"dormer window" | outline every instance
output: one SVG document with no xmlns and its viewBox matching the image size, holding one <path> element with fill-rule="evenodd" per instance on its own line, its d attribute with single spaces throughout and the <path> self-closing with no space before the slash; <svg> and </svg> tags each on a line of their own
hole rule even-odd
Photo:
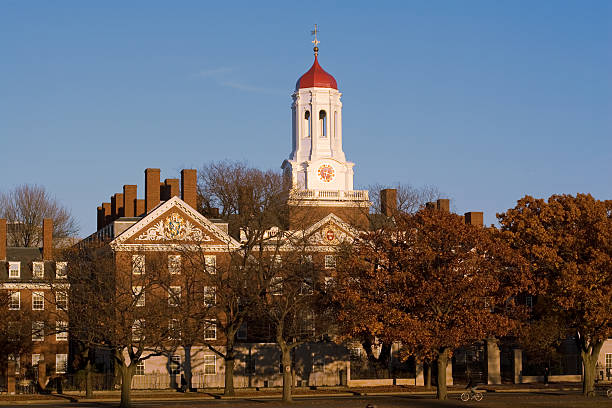
<svg viewBox="0 0 612 408">
<path fill-rule="evenodd" d="M 56 265 L 56 279 L 66 279 L 67 277 L 67 262 L 57 262 Z"/>
<path fill-rule="evenodd" d="M 9 262 L 9 278 L 15 279 L 19 279 L 20 277 L 20 262 Z"/>
<path fill-rule="evenodd" d="M 319 113 L 319 119 L 321 131 L 321 137 L 327 137 L 327 118 L 326 111 L 322 109 Z"/>
<path fill-rule="evenodd" d="M 43 279 L 44 277 L 44 262 L 33 262 L 33 278 L 36 279 Z"/>
</svg>

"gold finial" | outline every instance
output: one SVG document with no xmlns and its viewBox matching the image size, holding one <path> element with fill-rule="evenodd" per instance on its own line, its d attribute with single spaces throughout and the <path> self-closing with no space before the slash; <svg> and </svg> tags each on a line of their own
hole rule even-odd
<svg viewBox="0 0 612 408">
<path fill-rule="evenodd" d="M 314 40 L 311 42 L 314 44 L 314 48 L 313 49 L 316 57 L 318 54 L 318 44 L 321 42 L 317 40 L 317 35 L 319 31 L 316 23 L 313 30 L 311 31 L 311 35 L 315 36 L 314 37 Z"/>
</svg>

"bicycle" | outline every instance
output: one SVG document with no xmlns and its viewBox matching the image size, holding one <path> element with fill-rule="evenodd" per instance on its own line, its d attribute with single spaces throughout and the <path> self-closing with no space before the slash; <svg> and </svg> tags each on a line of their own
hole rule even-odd
<svg viewBox="0 0 612 408">
<path fill-rule="evenodd" d="M 461 401 L 466 402 L 472 399 L 476 401 L 481 401 L 483 398 L 483 394 L 478 391 L 471 390 L 467 391 L 464 391 L 461 395 L 460 397 Z"/>
</svg>

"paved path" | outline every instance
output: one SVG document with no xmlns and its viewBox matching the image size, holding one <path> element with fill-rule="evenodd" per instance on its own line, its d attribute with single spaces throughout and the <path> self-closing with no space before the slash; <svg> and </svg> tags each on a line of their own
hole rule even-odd
<svg viewBox="0 0 612 408">
<path fill-rule="evenodd" d="M 597 408 L 601 407 L 612 408 L 612 400 L 602 397 L 586 399 L 577 393 L 553 392 L 545 392 L 535 393 L 526 393 L 504 394 L 488 393 L 481 402 L 470 401 L 466 403 L 459 401 L 457 395 L 451 395 L 448 401 L 438 401 L 430 396 L 418 395 L 366 396 L 318 397 L 298 398 L 290 406 L 298 408 L 365 408 L 367 404 L 371 404 L 378 408 L 391 408 L 466 407 L 515 408 L 546 408 L 550 407 L 587 408 Z M 199 408 L 214 407 L 225 408 L 233 407 L 242 408 L 273 408 L 287 406 L 277 399 L 258 399 L 241 398 L 232 400 L 205 400 L 199 399 L 170 401 L 166 400 L 134 400 L 134 407 L 169 408 Z M 24 401 L 16 404 L 3 402 L 2 407 L 19 407 L 28 406 L 68 408 L 108 408 L 118 406 L 118 401 L 98 401 L 74 403 L 57 401 L 42 403 Z"/>
</svg>

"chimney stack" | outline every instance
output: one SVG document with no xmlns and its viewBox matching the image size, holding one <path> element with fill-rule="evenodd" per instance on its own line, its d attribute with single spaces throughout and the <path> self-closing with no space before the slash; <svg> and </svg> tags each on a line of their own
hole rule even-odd
<svg viewBox="0 0 612 408">
<path fill-rule="evenodd" d="M 126 217 L 133 217 L 139 215 L 135 213 L 135 201 L 137 197 L 137 185 L 123 185 L 123 205 L 124 213 Z"/>
<path fill-rule="evenodd" d="M 104 210 L 102 206 L 98 206 L 97 209 L 97 230 L 99 230 L 103 228 L 105 219 L 104 216 Z"/>
<path fill-rule="evenodd" d="M 53 220 L 46 217 L 43 221 L 43 260 L 52 260 L 53 254 Z"/>
<path fill-rule="evenodd" d="M 116 219 L 125 216 L 124 207 L 124 198 L 123 193 L 117 193 L 114 195 L 115 199 L 116 211 L 114 215 Z"/>
<path fill-rule="evenodd" d="M 7 236 L 7 230 L 6 219 L 0 219 L 0 260 L 6 260 Z"/>
<path fill-rule="evenodd" d="M 427 202 L 425 205 L 426 208 L 429 209 L 436 209 L 436 203 L 432 202 Z"/>
<path fill-rule="evenodd" d="M 436 203 L 436 206 L 438 210 L 442 210 L 446 212 L 450 212 L 450 200 L 448 199 L 438 199 Z"/>
<path fill-rule="evenodd" d="M 166 200 L 168 200 L 173 197 L 176 196 L 180 196 L 180 190 L 179 192 L 180 183 L 179 179 L 165 179 L 165 187 L 167 196 Z"/>
<path fill-rule="evenodd" d="M 145 208 L 147 214 L 160 203 L 160 169 L 148 168 L 145 171 Z"/>
<path fill-rule="evenodd" d="M 465 223 L 471 225 L 479 226 L 483 227 L 483 212 L 466 212 L 464 216 L 465 216 Z"/>
<path fill-rule="evenodd" d="M 110 213 L 111 217 L 111 221 L 112 221 L 119 217 L 117 217 L 117 209 L 116 196 L 114 195 L 113 194 L 110 198 L 111 205 L 111 209 Z"/>
<path fill-rule="evenodd" d="M 111 203 L 106 202 L 108 203 L 102 203 L 103 210 L 104 214 L 104 222 L 102 228 L 111 223 L 112 221 L 111 207 Z"/>
<path fill-rule="evenodd" d="M 197 209 L 197 171 L 194 169 L 183 169 L 181 172 L 181 186 L 180 190 L 181 195 L 181 199 L 194 209 Z"/>
<path fill-rule="evenodd" d="M 381 213 L 388 217 L 392 216 L 396 213 L 397 209 L 397 189 L 384 189 L 380 191 L 380 197 Z"/>
<path fill-rule="evenodd" d="M 136 216 L 141 216 L 145 215 L 145 200 L 143 199 L 136 199 L 135 202 L 135 212 Z"/>
</svg>

